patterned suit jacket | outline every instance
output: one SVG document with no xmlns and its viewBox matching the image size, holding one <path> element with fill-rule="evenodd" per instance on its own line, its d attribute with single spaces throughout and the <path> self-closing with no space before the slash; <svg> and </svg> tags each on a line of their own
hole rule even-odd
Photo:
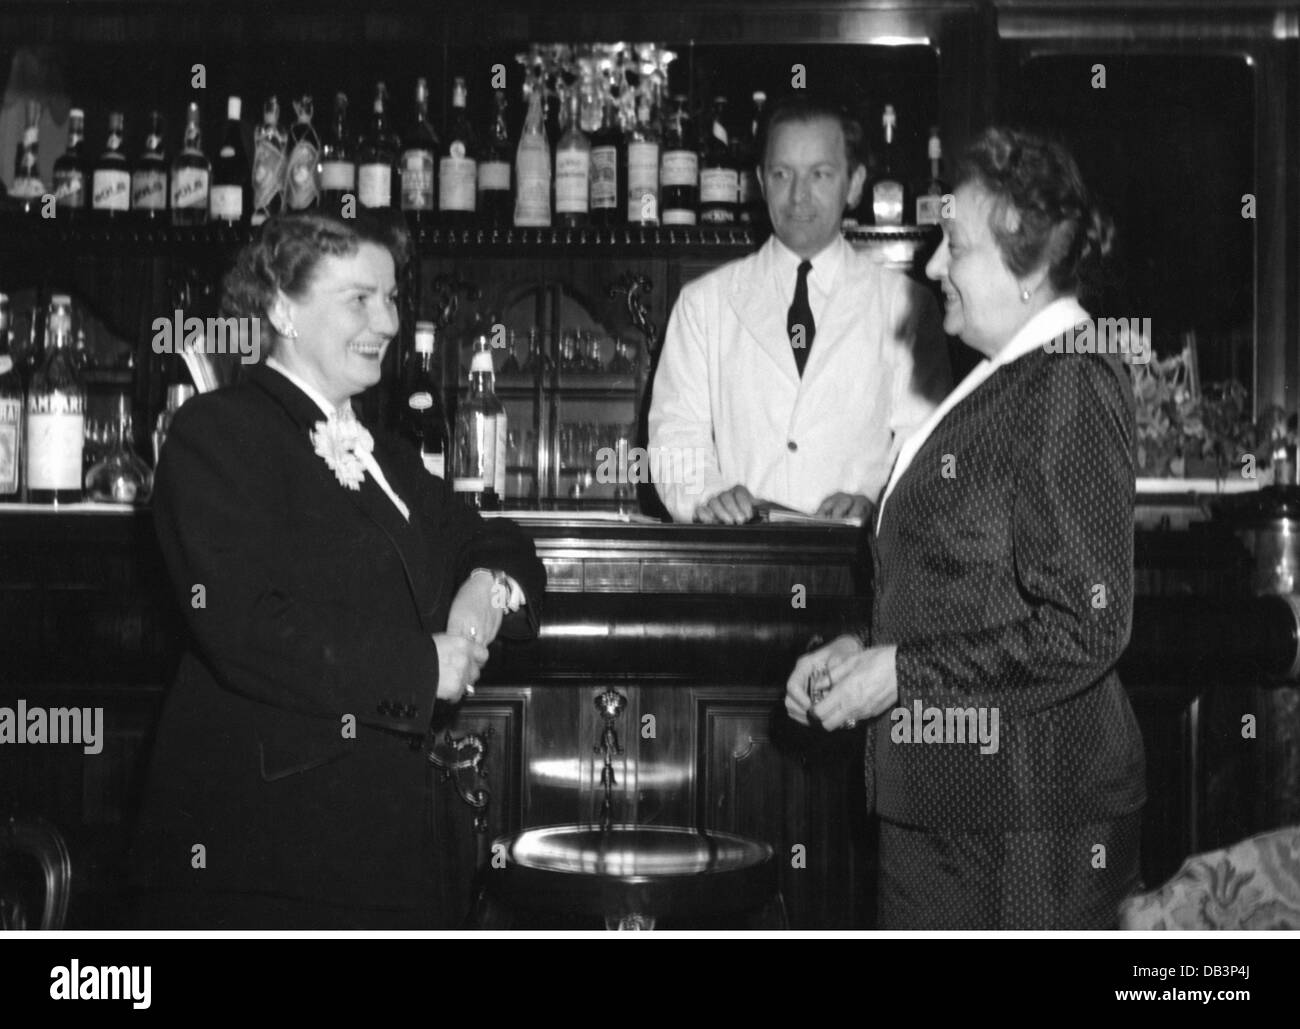
<svg viewBox="0 0 1300 1029">
<path fill-rule="evenodd" d="M 1095 822 L 1134 811 L 1145 802 L 1144 755 L 1139 727 L 1114 668 L 1130 636 L 1133 588 L 1134 404 L 1127 370 L 1114 356 L 1052 354 L 1040 348 L 1001 367 L 949 411 L 896 482 L 872 539 L 874 582 L 872 642 L 897 645 L 898 706 L 867 726 L 867 794 L 882 818 L 935 831 L 1003 831 Z M 997 717 L 996 749 L 969 740 L 981 714 L 988 729 Z"/>
</svg>

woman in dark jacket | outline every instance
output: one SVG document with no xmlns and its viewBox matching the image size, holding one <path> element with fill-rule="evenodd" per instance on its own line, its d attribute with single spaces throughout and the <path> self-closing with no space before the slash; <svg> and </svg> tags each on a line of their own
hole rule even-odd
<svg viewBox="0 0 1300 1029">
<path fill-rule="evenodd" d="M 195 397 L 178 412 L 163 449 L 153 501 L 157 535 L 193 638 L 162 714 L 133 860 L 144 890 L 139 922 L 160 928 L 416 928 L 430 925 L 438 849 L 430 829 L 429 771 L 421 747 L 436 700 L 455 704 L 476 681 L 494 637 L 535 635 L 546 577 L 530 540 L 508 521 L 486 521 L 457 501 L 444 481 L 427 473 L 410 445 L 368 432 L 354 417 L 349 399 L 379 381 L 381 362 L 398 329 L 394 288 L 406 241 L 375 224 L 311 215 L 270 220 L 227 278 L 225 308 L 261 323 L 261 339 L 273 339 L 270 357 L 237 385 Z"/>
</svg>

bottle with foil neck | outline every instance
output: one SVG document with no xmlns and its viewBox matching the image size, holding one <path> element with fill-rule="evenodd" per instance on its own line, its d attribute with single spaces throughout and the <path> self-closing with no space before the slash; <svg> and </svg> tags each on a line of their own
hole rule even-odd
<svg viewBox="0 0 1300 1029">
<path fill-rule="evenodd" d="M 439 217 L 445 225 L 466 228 L 474 223 L 477 197 L 477 149 L 475 135 L 467 117 L 467 90 L 465 78 L 457 75 L 454 80 L 451 111 L 440 153 L 438 174 L 439 182 Z"/>
<path fill-rule="evenodd" d="M 321 190 L 320 140 L 312 124 L 313 110 L 313 99 L 311 95 L 304 95 L 292 102 L 297 119 L 289 133 L 290 147 L 285 176 L 284 197 L 285 206 L 292 211 L 310 210 L 319 207 Z"/>
<path fill-rule="evenodd" d="M 360 147 L 357 162 L 358 199 L 361 206 L 368 208 L 390 208 L 394 206 L 394 194 L 399 144 L 389 128 L 386 110 L 387 88 L 383 81 L 377 83 L 373 105 L 371 127 Z"/>
<path fill-rule="evenodd" d="M 165 218 L 167 214 L 168 192 L 168 168 L 163 147 L 162 118 L 160 111 L 154 110 L 150 114 L 144 150 L 133 169 L 131 183 L 131 206 L 137 217 L 144 221 L 157 221 Z"/>
<path fill-rule="evenodd" d="M 171 219 L 173 224 L 179 226 L 201 225 L 206 223 L 208 216 L 211 164 L 203 152 L 199 104 L 192 101 L 188 106 L 186 124 L 182 146 L 172 165 L 171 180 Z"/>
<path fill-rule="evenodd" d="M 99 217 L 109 219 L 118 219 L 126 216 L 130 211 L 131 177 L 127 159 L 122 150 L 124 138 L 124 114 L 119 111 L 110 112 L 108 134 L 104 150 L 96 162 L 92 175 L 92 207 Z"/>
<path fill-rule="evenodd" d="M 263 120 L 255 132 L 252 174 L 253 204 L 252 225 L 259 225 L 279 212 L 283 204 L 287 136 L 280 124 L 280 110 L 277 96 L 271 95 L 264 103 Z"/>
</svg>

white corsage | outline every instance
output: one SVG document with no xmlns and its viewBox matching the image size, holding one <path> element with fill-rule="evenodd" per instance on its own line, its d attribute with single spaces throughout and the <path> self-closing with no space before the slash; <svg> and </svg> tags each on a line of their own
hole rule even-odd
<svg viewBox="0 0 1300 1029">
<path fill-rule="evenodd" d="M 359 490 L 365 475 L 365 469 L 362 455 L 369 455 L 373 449 L 373 438 L 369 432 L 355 417 L 347 418 L 334 416 L 319 422 L 311 432 L 311 438 L 316 454 L 322 457 L 342 485 L 353 490 Z"/>
</svg>

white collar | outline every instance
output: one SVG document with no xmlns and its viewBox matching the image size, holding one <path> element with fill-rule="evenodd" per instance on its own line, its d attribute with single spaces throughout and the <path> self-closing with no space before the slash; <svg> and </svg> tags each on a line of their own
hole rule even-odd
<svg viewBox="0 0 1300 1029">
<path fill-rule="evenodd" d="M 835 239 L 822 250 L 809 259 L 812 265 L 811 279 L 822 292 L 830 293 L 849 246 L 843 235 L 837 235 Z M 774 235 L 770 237 L 770 255 L 771 265 L 780 283 L 793 282 L 793 276 L 803 259 Z"/>
<path fill-rule="evenodd" d="M 264 365 L 282 375 L 314 401 L 327 418 L 336 414 L 338 409 L 317 389 L 273 357 L 268 357 Z M 350 406 L 350 400 L 344 403 Z"/>
</svg>

